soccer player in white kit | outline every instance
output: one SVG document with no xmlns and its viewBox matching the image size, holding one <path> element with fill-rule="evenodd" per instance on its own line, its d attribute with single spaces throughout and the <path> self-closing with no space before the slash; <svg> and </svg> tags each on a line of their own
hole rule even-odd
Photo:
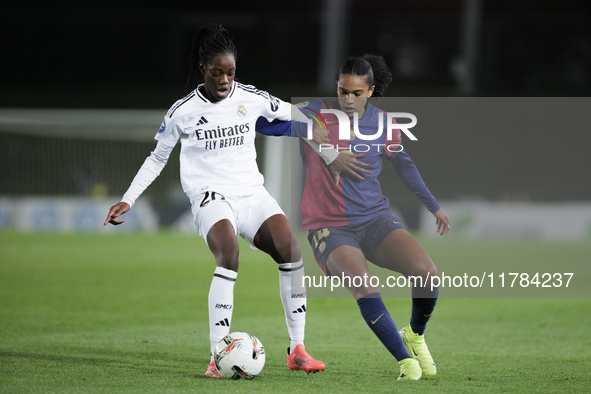
<svg viewBox="0 0 591 394">
<path fill-rule="evenodd" d="M 105 224 L 118 225 L 124 222 L 119 217 L 130 209 L 138 197 L 159 175 L 178 140 L 181 140 L 180 168 L 182 186 L 191 202 L 196 230 L 206 241 L 216 260 L 216 267 L 208 297 L 211 357 L 205 376 L 220 378 L 213 362 L 213 353 L 218 342 L 229 333 L 233 308 L 233 290 L 239 263 L 238 235 L 255 247 L 267 253 L 278 263 L 281 294 L 290 341 L 287 362 L 289 370 L 304 370 L 308 373 L 324 370 L 326 364 L 313 358 L 306 352 L 303 344 L 306 312 L 306 288 L 302 286 L 303 264 L 299 247 L 288 220 L 280 207 L 263 186 L 263 177 L 256 164 L 255 137 L 255 123 L 260 115 L 270 119 L 290 120 L 292 116 L 292 105 L 251 86 L 234 81 L 237 53 L 231 37 L 221 25 L 209 24 L 199 29 L 194 36 L 187 95 L 170 108 L 156 136 L 157 146 L 141 167 L 121 201 L 110 208 Z"/>
</svg>

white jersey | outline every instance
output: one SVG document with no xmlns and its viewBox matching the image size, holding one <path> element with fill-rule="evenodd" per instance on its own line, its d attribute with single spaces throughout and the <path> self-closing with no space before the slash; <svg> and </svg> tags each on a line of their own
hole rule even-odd
<svg viewBox="0 0 591 394">
<path fill-rule="evenodd" d="M 158 142 L 157 147 L 145 161 L 122 200 L 132 206 L 141 193 L 149 186 L 160 173 L 176 143 L 181 140 L 180 168 L 181 182 L 185 193 L 191 199 L 204 190 L 209 190 L 224 193 L 248 193 L 248 188 L 262 186 L 265 181 L 257 166 L 255 144 L 255 123 L 260 115 L 270 119 L 291 120 L 292 114 L 292 105 L 252 86 L 233 81 L 229 97 L 217 102 L 212 102 L 200 91 L 201 85 L 183 99 L 179 100 L 171 107 L 155 137 Z M 305 118 L 299 111 L 295 110 L 293 116 Z"/>
</svg>

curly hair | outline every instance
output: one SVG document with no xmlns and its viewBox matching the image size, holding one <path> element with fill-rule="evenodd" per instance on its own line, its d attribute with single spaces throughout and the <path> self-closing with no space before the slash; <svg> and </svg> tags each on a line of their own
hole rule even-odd
<svg viewBox="0 0 591 394">
<path fill-rule="evenodd" d="M 189 58 L 190 64 L 189 73 L 189 77 L 186 84 L 184 95 L 192 91 L 203 78 L 199 69 L 199 62 L 207 66 L 213 64 L 214 57 L 220 54 L 230 53 L 237 59 L 237 51 L 233 43 L 233 39 L 221 24 L 210 23 L 199 28 L 193 36 L 192 47 L 192 51 Z"/>
<path fill-rule="evenodd" d="M 383 97 L 385 91 L 387 87 L 392 80 L 392 75 L 382 56 L 370 54 L 366 54 L 361 57 L 350 58 L 342 65 L 336 76 L 337 83 L 341 75 L 348 75 L 367 76 L 368 87 L 375 86 L 374 92 L 372 93 L 372 97 Z"/>
</svg>

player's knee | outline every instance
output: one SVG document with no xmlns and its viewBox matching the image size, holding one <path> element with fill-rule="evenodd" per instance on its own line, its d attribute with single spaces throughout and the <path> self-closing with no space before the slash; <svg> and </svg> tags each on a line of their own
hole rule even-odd
<svg viewBox="0 0 591 394">
<path fill-rule="evenodd" d="M 431 277 L 434 277 L 438 275 L 437 269 L 436 269 L 435 265 L 431 263 L 431 266 L 424 271 L 423 276 L 427 279 Z"/>
<path fill-rule="evenodd" d="M 427 267 L 423 268 L 419 274 L 420 277 L 422 278 L 423 282 L 427 282 L 431 280 L 431 278 L 437 276 L 437 271 L 434 265 L 430 266 L 432 267 Z"/>
<path fill-rule="evenodd" d="M 419 264 L 415 265 L 411 271 L 407 276 L 414 280 L 420 278 L 420 283 L 427 283 L 434 277 L 438 275 L 437 270 L 434 264 L 430 260 L 423 264 Z"/>
</svg>

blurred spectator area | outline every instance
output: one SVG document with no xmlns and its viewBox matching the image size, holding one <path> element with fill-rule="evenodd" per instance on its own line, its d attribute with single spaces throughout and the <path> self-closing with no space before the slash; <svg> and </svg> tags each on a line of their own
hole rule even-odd
<svg viewBox="0 0 591 394">
<path fill-rule="evenodd" d="M 323 45 L 331 15 L 336 19 L 339 48 L 336 61 L 339 65 L 344 58 L 370 52 L 383 55 L 394 73 L 394 80 L 387 93 L 392 96 L 452 96 L 456 95 L 507 96 L 587 96 L 591 91 L 591 4 L 584 0 L 565 0 L 558 2 L 541 2 L 533 0 L 337 0 L 285 2 L 251 1 L 231 1 L 224 2 L 169 2 L 155 9 L 145 4 L 85 6 L 60 1 L 34 6 L 5 6 L 0 15 L 0 39 L 3 55 L 0 64 L 0 107 L 167 108 L 182 93 L 188 70 L 188 60 L 192 36 L 197 27 L 210 22 L 221 22 L 233 36 L 239 52 L 237 76 L 242 81 L 272 92 L 285 100 L 295 96 L 331 94 L 319 88 L 318 73 L 326 49 Z M 466 72 L 473 76 L 473 87 L 461 89 Z M 338 15 L 329 13 L 331 5 L 339 10 Z"/>
</svg>

